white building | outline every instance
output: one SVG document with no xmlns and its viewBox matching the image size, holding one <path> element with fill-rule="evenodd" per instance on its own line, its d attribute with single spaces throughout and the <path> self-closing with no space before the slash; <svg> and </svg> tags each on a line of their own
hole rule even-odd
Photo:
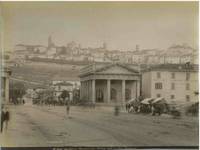
<svg viewBox="0 0 200 150">
<path fill-rule="evenodd" d="M 190 65 L 166 64 L 161 64 L 163 65 L 158 65 L 150 67 L 142 71 L 142 96 L 145 98 L 150 98 L 150 97 L 154 98 L 159 97 L 163 97 L 168 101 L 174 101 L 181 102 L 194 101 L 198 100 L 198 90 L 199 92 L 198 85 L 198 65 Z"/>
<path fill-rule="evenodd" d="M 51 86 L 54 91 L 54 96 L 58 99 L 63 91 L 65 90 L 69 92 L 70 96 L 70 100 L 72 100 L 72 94 L 74 86 L 73 84 L 68 82 L 62 81 L 53 81 L 53 82 L 52 86 Z"/>
<path fill-rule="evenodd" d="M 26 45 L 21 44 L 17 44 L 16 46 L 15 44 L 14 50 L 17 51 L 22 51 L 20 50 L 26 51 L 27 49 Z"/>
</svg>

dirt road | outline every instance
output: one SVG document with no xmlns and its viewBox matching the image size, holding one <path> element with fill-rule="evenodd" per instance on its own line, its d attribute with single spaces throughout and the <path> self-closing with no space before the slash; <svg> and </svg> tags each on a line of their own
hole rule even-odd
<svg viewBox="0 0 200 150">
<path fill-rule="evenodd" d="M 66 107 L 58 107 L 34 106 L 29 105 L 25 106 L 13 106 L 10 108 L 11 114 L 11 120 L 8 129 L 2 134 L 0 136 L 1 145 L 6 146 L 198 146 L 198 118 L 190 117 L 179 119 L 175 119 L 165 116 L 160 117 L 147 115 L 122 113 L 118 116 L 114 116 L 112 111 L 110 111 L 98 108 L 94 109 L 75 107 L 71 108 L 70 116 L 66 116 Z"/>
</svg>

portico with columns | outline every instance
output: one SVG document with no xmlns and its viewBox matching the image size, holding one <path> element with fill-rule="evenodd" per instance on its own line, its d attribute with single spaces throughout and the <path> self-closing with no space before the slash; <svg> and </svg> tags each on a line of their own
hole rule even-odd
<svg viewBox="0 0 200 150">
<path fill-rule="evenodd" d="M 124 105 L 127 101 L 134 98 L 138 98 L 140 95 L 140 75 L 138 71 L 122 64 L 113 64 L 101 65 L 99 66 L 94 64 L 86 67 L 81 70 L 80 75 L 81 84 L 81 88 L 80 90 L 81 94 L 80 96 L 82 101 L 88 101 L 94 103 L 117 104 Z"/>
</svg>

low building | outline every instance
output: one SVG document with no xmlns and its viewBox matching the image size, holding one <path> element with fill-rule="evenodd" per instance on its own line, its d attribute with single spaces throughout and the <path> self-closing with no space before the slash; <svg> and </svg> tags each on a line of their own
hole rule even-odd
<svg viewBox="0 0 200 150">
<path fill-rule="evenodd" d="M 54 95 L 58 100 L 61 94 L 64 90 L 68 91 L 70 95 L 70 100 L 72 100 L 72 94 L 74 86 L 73 84 L 68 82 L 62 81 L 54 81 L 52 85 L 53 86 L 51 86 L 54 91 Z"/>
<path fill-rule="evenodd" d="M 141 77 L 138 71 L 137 70 L 127 66 L 126 66 L 122 64 L 114 63 L 112 64 L 93 64 L 81 69 L 80 76 L 81 85 L 80 92 L 80 96 L 82 101 L 85 101 L 95 103 L 117 104 L 116 103 L 124 105 L 126 101 L 127 101 L 133 98 L 138 98 L 140 95 L 140 77 Z"/>
<path fill-rule="evenodd" d="M 194 101 L 198 100 L 198 94 L 197 94 L 199 90 L 198 87 L 198 65 L 182 64 L 161 64 L 163 65 L 158 65 L 152 66 L 143 70 L 142 73 L 142 95 L 144 98 L 148 98 L 152 97 L 153 98 L 160 97 L 164 97 L 166 100 L 171 101 L 183 102 L 190 101 Z"/>
</svg>

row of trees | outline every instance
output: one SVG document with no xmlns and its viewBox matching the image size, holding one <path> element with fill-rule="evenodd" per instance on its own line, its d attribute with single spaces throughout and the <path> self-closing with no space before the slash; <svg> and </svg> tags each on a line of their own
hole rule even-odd
<svg viewBox="0 0 200 150">
<path fill-rule="evenodd" d="M 11 102 L 15 104 L 19 104 L 20 102 L 20 101 L 26 93 L 26 89 L 24 84 L 19 82 L 11 82 L 9 86 L 10 86 L 9 91 L 10 102 Z"/>
<path fill-rule="evenodd" d="M 37 92 L 37 97 L 33 99 L 33 104 L 41 105 L 45 104 L 46 105 L 65 105 L 67 101 L 71 100 L 70 99 L 70 95 L 69 91 L 64 90 L 60 95 L 61 96 L 55 97 L 54 92 L 52 89 L 45 89 L 39 92 Z M 80 94 L 79 90 L 74 90 L 73 93 L 73 101 L 72 101 L 75 105 L 76 101 L 77 103 L 79 99 L 79 92 Z"/>
</svg>

